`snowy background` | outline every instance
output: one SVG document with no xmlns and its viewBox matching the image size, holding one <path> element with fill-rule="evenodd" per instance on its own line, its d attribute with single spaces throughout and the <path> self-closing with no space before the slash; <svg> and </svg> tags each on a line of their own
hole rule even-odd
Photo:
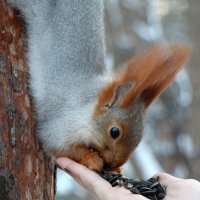
<svg viewBox="0 0 200 200">
<path fill-rule="evenodd" d="M 187 67 L 178 75 L 176 80 L 173 84 L 151 107 L 147 113 L 145 127 L 145 134 L 143 140 L 132 156 L 130 160 L 124 167 L 124 174 L 130 177 L 144 178 L 148 178 L 157 172 L 164 171 L 179 177 L 200 179 L 200 108 L 200 19 L 200 1 L 196 0 L 105 0 L 106 5 L 105 13 L 107 52 L 107 63 L 110 68 L 120 67 L 120 65 L 128 60 L 134 55 L 141 52 L 155 43 L 161 42 L 172 43 L 181 42 L 188 43 L 193 47 L 193 51 L 191 59 Z M 57 200 L 93 200 L 93 198 L 70 177 L 59 169 L 57 172 Z"/>
</svg>

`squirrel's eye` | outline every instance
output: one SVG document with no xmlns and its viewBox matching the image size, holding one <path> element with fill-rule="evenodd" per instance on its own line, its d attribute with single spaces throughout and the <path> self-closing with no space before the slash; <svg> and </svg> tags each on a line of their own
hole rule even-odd
<svg viewBox="0 0 200 200">
<path fill-rule="evenodd" d="M 112 127 L 110 131 L 110 133 L 113 139 L 116 139 L 120 134 L 120 132 L 118 128 L 116 127 Z"/>
</svg>

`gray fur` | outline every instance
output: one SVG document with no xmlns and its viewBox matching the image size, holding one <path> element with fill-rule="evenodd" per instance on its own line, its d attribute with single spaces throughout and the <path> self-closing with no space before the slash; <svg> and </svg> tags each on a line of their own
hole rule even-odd
<svg viewBox="0 0 200 200">
<path fill-rule="evenodd" d="M 103 14 L 103 0 L 9 0 L 10 5 L 20 10 L 27 24 L 28 38 L 28 44 L 29 48 L 28 53 L 30 77 L 30 86 L 34 101 L 38 123 L 38 134 L 46 151 L 50 149 L 55 149 L 66 150 L 68 146 L 67 144 L 80 141 L 87 143 L 91 141 L 90 120 L 98 92 L 102 86 L 102 80 L 99 75 L 103 72 L 105 67 L 104 60 L 104 37 Z"/>
</svg>

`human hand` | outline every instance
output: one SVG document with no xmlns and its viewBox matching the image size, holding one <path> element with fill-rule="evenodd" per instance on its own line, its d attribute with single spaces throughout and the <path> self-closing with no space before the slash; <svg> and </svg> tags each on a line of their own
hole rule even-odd
<svg viewBox="0 0 200 200">
<path fill-rule="evenodd" d="M 142 196 L 131 193 L 131 192 L 123 187 L 115 186 L 117 187 L 112 187 L 109 183 L 94 172 L 90 170 L 84 166 L 77 163 L 67 158 L 62 157 L 64 158 L 59 158 L 55 161 L 59 167 L 65 171 L 70 175 L 81 185 L 87 190 L 91 193 L 99 200 L 114 200 L 112 199 L 119 200 L 150 200 Z"/>
<path fill-rule="evenodd" d="M 159 177 L 159 181 L 162 185 L 166 187 L 166 195 L 164 199 L 165 200 L 199 200 L 200 198 L 200 182 L 196 181 L 198 180 L 190 179 L 183 179 L 175 177 L 165 173 L 159 173 L 153 176 L 155 177 Z"/>
<path fill-rule="evenodd" d="M 117 186 L 113 187 L 106 181 L 94 172 L 79 164 L 67 158 L 58 158 L 56 162 L 59 167 L 64 170 L 68 173 L 80 184 L 87 190 L 95 196 L 96 196 L 98 200 L 114 200 L 112 199 L 121 200 L 149 200 L 141 195 L 131 193 L 130 191 L 122 187 Z M 167 194 L 163 200 L 199 200 L 200 196 L 200 182 L 192 179 L 183 179 L 174 177 L 168 174 L 162 173 L 157 174 L 153 177 L 159 177 L 159 182 L 168 189 L 166 189 Z"/>
</svg>

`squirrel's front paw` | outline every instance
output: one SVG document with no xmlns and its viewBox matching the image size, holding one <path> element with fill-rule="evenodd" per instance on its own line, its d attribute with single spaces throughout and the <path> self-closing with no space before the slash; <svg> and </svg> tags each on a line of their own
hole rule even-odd
<svg viewBox="0 0 200 200">
<path fill-rule="evenodd" d="M 104 165 L 102 158 L 100 158 L 98 153 L 96 152 L 90 152 L 89 154 L 88 152 L 80 162 L 80 164 L 81 164 L 92 170 L 96 170 L 99 171 L 103 169 L 103 165 Z"/>
</svg>

